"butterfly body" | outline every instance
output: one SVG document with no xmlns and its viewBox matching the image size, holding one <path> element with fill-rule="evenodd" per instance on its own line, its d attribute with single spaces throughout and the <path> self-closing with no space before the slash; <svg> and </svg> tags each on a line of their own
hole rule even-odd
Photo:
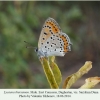
<svg viewBox="0 0 100 100">
<path fill-rule="evenodd" d="M 71 51 L 71 46 L 70 48 L 71 44 L 70 40 L 68 36 L 68 35 L 62 32 L 57 22 L 52 18 L 48 18 L 45 22 L 43 26 L 43 28 L 41 32 L 38 44 L 38 48 L 36 52 L 38 53 L 36 54 L 40 57 L 39 58 L 43 57 L 54 56 L 64 56 L 66 52 Z"/>
<path fill-rule="evenodd" d="M 42 51 L 44 50 L 40 49 L 37 51 L 36 51 L 39 58 L 43 57 L 54 56 L 64 56 L 66 54 L 64 52 L 60 52 L 59 53 L 60 49 L 59 47 L 58 49 L 47 51 L 49 50 Z M 54 51 L 56 50 L 56 52 Z"/>
</svg>

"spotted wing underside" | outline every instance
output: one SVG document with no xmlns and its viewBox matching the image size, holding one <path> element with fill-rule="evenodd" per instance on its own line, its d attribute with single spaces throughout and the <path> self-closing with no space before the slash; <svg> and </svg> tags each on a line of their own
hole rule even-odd
<svg viewBox="0 0 100 100">
<path fill-rule="evenodd" d="M 38 44 L 38 49 L 39 49 L 43 50 L 41 51 L 47 53 L 48 56 L 53 56 L 51 55 L 56 56 L 64 56 L 65 53 L 69 51 L 71 51 L 70 43 L 71 44 L 69 37 L 68 36 L 68 35 L 62 32 L 59 25 L 58 24 L 54 19 L 50 18 L 48 18 L 45 22 L 43 26 L 43 28 L 41 32 Z"/>
<path fill-rule="evenodd" d="M 53 55 L 57 56 L 58 54 L 60 56 L 61 53 L 62 57 L 66 52 L 71 51 L 71 49 L 70 45 L 71 45 L 69 37 L 64 33 L 60 34 L 57 34 L 52 36 L 43 44 L 41 49 L 42 49 L 43 52 L 47 52 L 47 55 L 52 56 Z"/>
<path fill-rule="evenodd" d="M 54 19 L 49 17 L 45 22 L 44 24 L 39 38 L 38 47 L 39 49 L 52 35 L 57 34 L 61 32 L 60 26 L 58 24 Z"/>
</svg>

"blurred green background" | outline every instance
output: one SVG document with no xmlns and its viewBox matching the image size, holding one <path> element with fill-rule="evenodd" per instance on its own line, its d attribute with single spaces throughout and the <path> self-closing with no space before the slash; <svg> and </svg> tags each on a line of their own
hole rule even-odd
<svg viewBox="0 0 100 100">
<path fill-rule="evenodd" d="M 84 84 L 84 78 L 88 77 L 99 76 L 100 76 L 100 40 L 99 42 L 100 36 L 100 2 L 82 2 L 54 1 L 4 1 L 0 1 L 0 88 L 50 88 L 44 73 L 40 62 L 36 54 L 32 48 L 31 49 L 27 49 L 25 44 L 24 41 L 26 41 L 30 43 L 35 47 L 37 47 L 38 41 L 39 36 L 43 25 L 45 21 L 48 17 L 51 17 L 55 19 L 59 24 L 63 32 L 67 33 L 69 36 L 73 44 L 72 47 L 72 51 L 68 53 L 63 57 L 56 57 L 56 61 L 61 71 L 63 79 L 62 84 L 67 76 L 74 73 L 75 72 L 86 62 L 84 61 L 92 61 L 93 63 L 93 67 L 89 73 L 85 75 L 84 76 L 77 84 L 72 87 L 76 89 L 80 85 Z"/>
</svg>

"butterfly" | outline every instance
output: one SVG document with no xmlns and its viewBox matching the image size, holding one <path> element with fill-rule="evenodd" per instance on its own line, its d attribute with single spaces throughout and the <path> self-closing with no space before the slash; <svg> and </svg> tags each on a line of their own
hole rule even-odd
<svg viewBox="0 0 100 100">
<path fill-rule="evenodd" d="M 70 39 L 67 34 L 63 33 L 60 27 L 56 21 L 52 18 L 49 17 L 45 22 L 41 31 L 41 32 L 38 43 L 38 48 L 35 49 L 35 52 L 36 50 L 38 56 L 40 57 L 38 58 L 53 56 L 63 56 L 69 51 L 71 51 L 71 44 L 72 44 L 70 40 Z"/>
</svg>

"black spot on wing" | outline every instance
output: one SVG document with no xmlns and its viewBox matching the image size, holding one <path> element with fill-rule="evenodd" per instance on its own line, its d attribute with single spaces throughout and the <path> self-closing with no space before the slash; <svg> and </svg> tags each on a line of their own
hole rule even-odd
<svg viewBox="0 0 100 100">
<path fill-rule="evenodd" d="M 46 43 L 49 44 L 49 42 Z"/>
<path fill-rule="evenodd" d="M 60 45 L 63 46 L 63 44 Z"/>
<path fill-rule="evenodd" d="M 45 38 L 42 39 L 45 40 Z"/>
<path fill-rule="evenodd" d="M 48 34 L 44 32 L 45 36 L 46 35 Z"/>
<path fill-rule="evenodd" d="M 51 38 L 52 40 L 52 37 Z"/>
</svg>

